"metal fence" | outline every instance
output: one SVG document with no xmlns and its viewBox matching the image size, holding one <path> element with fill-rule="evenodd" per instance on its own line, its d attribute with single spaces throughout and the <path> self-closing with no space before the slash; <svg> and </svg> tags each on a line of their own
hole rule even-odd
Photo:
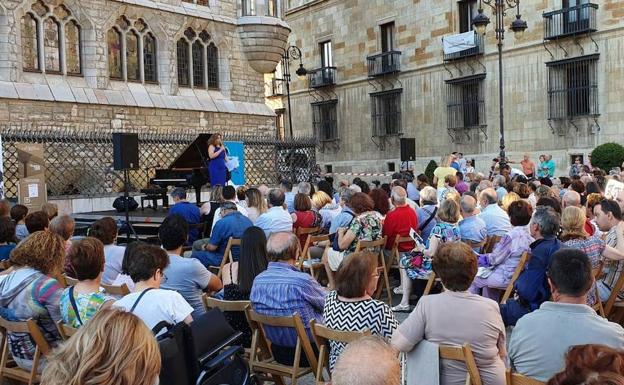
<svg viewBox="0 0 624 385">
<path fill-rule="evenodd" d="M 87 197 L 113 195 L 122 190 L 123 186 L 122 174 L 113 170 L 113 151 L 111 132 L 80 131 L 69 128 L 45 127 L 40 126 L 35 128 L 23 124 L 19 125 L 0 126 L 2 138 L 4 185 L 6 198 L 17 198 L 18 194 L 17 186 L 19 177 L 17 143 L 38 143 L 43 144 L 48 196 L 52 197 L 69 196 L 83 196 Z M 283 141 L 267 138 L 252 138 L 225 134 L 223 140 L 244 142 L 246 181 L 247 185 L 274 185 L 284 178 L 298 182 L 311 180 L 316 163 L 316 144 L 313 138 L 299 138 Z M 167 168 L 193 141 L 199 134 L 191 130 L 168 134 L 139 132 L 140 155 L 139 159 L 140 169 L 130 171 L 130 180 L 132 188 L 137 191 L 148 186 L 149 181 L 154 175 L 156 168 Z"/>
</svg>

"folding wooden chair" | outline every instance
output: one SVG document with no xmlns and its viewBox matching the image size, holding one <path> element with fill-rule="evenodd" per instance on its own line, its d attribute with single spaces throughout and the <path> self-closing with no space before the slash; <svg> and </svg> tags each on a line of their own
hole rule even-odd
<svg viewBox="0 0 624 385">
<path fill-rule="evenodd" d="M 202 294 L 202 300 L 204 307 L 208 310 L 215 308 L 219 309 L 223 312 L 245 312 L 246 307 L 250 306 L 250 301 L 244 301 L 246 300 L 238 301 L 231 301 L 221 300 L 211 297 L 207 294 Z"/>
<path fill-rule="evenodd" d="M 57 330 L 58 330 L 60 335 L 65 342 L 79 330 L 75 328 L 68 325 L 64 324 L 62 320 L 61 320 L 56 323 Z"/>
<path fill-rule="evenodd" d="M 378 285 L 378 289 L 375 295 L 376 299 L 380 297 L 384 285 L 387 292 L 388 305 L 392 305 L 392 294 L 390 288 L 389 278 L 388 274 L 388 270 L 386 266 L 385 259 L 383 252 L 387 239 L 385 236 L 379 240 L 373 241 L 367 241 L 359 240 L 356 247 L 355 253 L 363 250 L 378 249 L 378 254 L 379 258 L 378 267 L 382 267 L 382 274 L 383 276 L 379 279 L 382 280 L 383 278 L 382 285 Z"/>
<path fill-rule="evenodd" d="M 518 373 L 512 372 L 511 369 L 506 369 L 506 385 L 545 385 L 546 383 L 536 380 Z"/>
<path fill-rule="evenodd" d="M 314 320 L 310 320 L 310 328 L 316 344 L 319 349 L 318 364 L 316 372 L 316 384 L 325 383 L 323 369 L 326 369 L 330 382 L 331 378 L 331 372 L 329 366 L 329 351 L 330 353 L 329 341 L 342 342 L 346 344 L 350 343 L 364 336 L 370 336 L 371 334 L 370 330 L 356 331 L 343 331 L 331 329 L 323 325 L 317 324 Z"/>
<path fill-rule="evenodd" d="M 296 259 L 296 265 L 301 271 L 302 267 L 303 261 L 305 257 L 308 252 L 311 245 L 311 236 L 317 235 L 321 228 L 317 226 L 318 227 L 306 228 L 300 227 L 296 229 L 296 233 L 298 241 L 300 236 L 306 235 L 306 240 L 302 248 L 300 242 L 298 242 L 298 251 Z"/>
<path fill-rule="evenodd" d="M 530 254 L 528 251 L 523 253 L 513 274 L 500 301 L 501 304 L 505 304 L 510 297 L 513 292 L 515 283 L 518 278 L 524 269 L 530 258 Z"/>
<path fill-rule="evenodd" d="M 478 369 L 469 343 L 467 343 L 461 346 L 451 346 L 439 345 L 439 353 L 440 359 L 452 360 L 457 361 L 461 361 L 465 363 L 467 368 L 466 385 L 482 385 L 482 383 Z"/>
<path fill-rule="evenodd" d="M 252 342 L 249 363 L 251 371 L 262 374 L 271 374 L 273 381 L 277 384 L 283 384 L 283 377 L 287 377 L 291 379 L 290 385 L 296 385 L 298 379 L 303 376 L 309 373 L 316 373 L 317 369 L 317 360 L 300 315 L 296 313 L 291 316 L 285 317 L 278 317 L 264 316 L 254 312 L 249 306 L 245 310 L 252 332 Z M 280 364 L 274 358 L 269 348 L 271 341 L 267 339 L 266 335 L 263 328 L 265 325 L 274 327 L 291 328 L 295 330 L 297 335 L 297 339 L 292 366 Z M 302 349 L 311 367 L 303 368 L 299 366 L 301 361 Z M 259 358 L 259 352 L 266 354 L 266 358 Z"/>
<path fill-rule="evenodd" d="M 491 253 L 496 245 L 501 239 L 503 237 L 494 235 L 493 236 L 489 236 L 487 237 L 482 249 L 481 250 L 481 254 L 484 254 Z"/>
<path fill-rule="evenodd" d="M 130 291 L 128 287 L 124 282 L 123 284 L 119 286 L 102 284 L 100 285 L 104 290 L 107 293 L 113 296 L 123 297 L 124 296 L 130 293 Z"/>
<path fill-rule="evenodd" d="M 324 255 L 331 246 L 329 235 L 324 234 L 322 235 L 309 235 L 306 244 L 302 253 L 301 263 L 299 267 L 301 271 L 305 270 L 309 270 L 311 275 L 318 280 L 318 273 L 323 270 L 323 264 L 320 260 L 316 262 L 311 256 L 310 250 L 313 245 L 317 243 L 325 243 L 324 251 Z M 314 270 L 316 269 L 321 269 L 318 271 Z"/>
<path fill-rule="evenodd" d="M 604 305 L 604 310 L 605 314 L 611 321 L 616 315 L 618 319 L 620 315 L 615 313 L 621 313 L 621 310 L 624 309 L 624 301 L 619 298 L 620 293 L 624 287 L 624 272 L 621 273 L 612 289 L 609 297 Z M 615 268 L 616 266 L 612 267 Z"/>
<path fill-rule="evenodd" d="M 63 275 L 65 281 L 66 287 L 73 286 L 74 286 L 79 282 L 78 279 L 73 278 L 66 275 Z"/>
<path fill-rule="evenodd" d="M 42 354 L 45 358 L 51 351 L 51 349 L 43 334 L 34 320 L 30 319 L 26 321 L 16 322 L 8 321 L 0 317 L 0 333 L 2 336 L 2 350 L 0 362 L 0 382 L 4 382 L 5 378 L 13 379 L 29 385 L 41 383 L 40 375 L 37 372 Z M 35 350 L 32 369 L 29 371 L 18 367 L 10 355 L 8 333 L 28 333 L 35 344 Z"/>
<path fill-rule="evenodd" d="M 429 295 L 436 281 L 440 283 L 440 280 L 432 270 L 427 280 L 427 283 L 422 295 L 423 296 Z"/>
<path fill-rule="evenodd" d="M 397 269 L 400 268 L 400 253 L 398 250 L 399 245 L 402 243 L 414 242 L 412 238 L 408 236 L 405 237 L 397 236 L 394 243 L 391 253 L 392 258 L 388 270 L 395 268 Z"/>
<path fill-rule="evenodd" d="M 189 224 L 189 231 L 194 230 L 194 229 L 198 231 L 198 234 L 199 238 L 197 239 L 201 239 L 206 238 L 205 235 L 207 225 L 206 222 L 201 222 L 199 223 L 193 224 Z M 183 252 L 192 251 L 192 245 L 188 245 L 190 246 L 183 246 L 182 250 Z"/>
<path fill-rule="evenodd" d="M 232 248 L 236 246 L 240 247 L 240 239 L 235 239 L 237 238 L 230 237 L 226 246 L 223 256 L 222 260 L 219 266 L 209 266 L 208 269 L 215 273 L 221 279 L 223 268 L 227 262 L 233 263 Z"/>
<path fill-rule="evenodd" d="M 602 274 L 604 263 L 604 261 L 600 261 L 599 265 L 592 269 L 592 274 L 594 278 L 595 282 L 594 286 L 596 302 L 592 307 L 599 315 L 606 318 L 605 310 L 601 301 L 598 289 L 598 282 Z"/>
</svg>

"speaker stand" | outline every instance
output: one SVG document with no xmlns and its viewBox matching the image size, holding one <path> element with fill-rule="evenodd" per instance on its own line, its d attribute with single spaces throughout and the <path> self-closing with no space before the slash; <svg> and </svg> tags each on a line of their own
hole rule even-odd
<svg viewBox="0 0 624 385">
<path fill-rule="evenodd" d="M 130 222 L 129 205 L 128 200 L 129 202 L 129 193 L 130 183 L 129 172 L 128 168 L 123 170 L 124 176 L 123 180 L 124 186 L 124 198 L 125 216 L 126 238 L 126 247 L 130 243 L 131 235 L 132 234 L 135 240 L 139 240 L 135 230 Z"/>
</svg>

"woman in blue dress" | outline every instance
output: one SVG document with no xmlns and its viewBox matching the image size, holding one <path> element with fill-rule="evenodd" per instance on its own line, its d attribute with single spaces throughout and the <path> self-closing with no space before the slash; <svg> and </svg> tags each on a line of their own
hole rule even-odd
<svg viewBox="0 0 624 385">
<path fill-rule="evenodd" d="M 218 185 L 225 186 L 227 179 L 227 171 L 226 162 L 227 160 L 226 149 L 224 145 L 220 134 L 216 133 L 211 136 L 208 142 L 209 170 L 210 183 L 212 187 Z"/>
</svg>

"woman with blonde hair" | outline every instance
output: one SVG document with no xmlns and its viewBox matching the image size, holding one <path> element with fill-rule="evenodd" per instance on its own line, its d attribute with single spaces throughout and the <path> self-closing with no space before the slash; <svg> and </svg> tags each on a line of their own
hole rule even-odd
<svg viewBox="0 0 624 385">
<path fill-rule="evenodd" d="M 132 313 L 112 308 L 107 308 L 100 311 L 50 357 L 40 383 L 48 385 L 156 385 L 161 366 L 161 358 L 158 345 L 152 333 L 142 321 Z"/>
<path fill-rule="evenodd" d="M 253 187 L 248 189 L 245 193 L 246 200 L 247 204 L 248 218 L 254 223 L 260 215 L 266 213 L 268 209 L 266 200 L 262 195 L 259 189 Z"/>
<path fill-rule="evenodd" d="M 42 331 L 48 343 L 54 347 L 61 340 L 55 324 L 61 320 L 61 316 L 59 303 L 63 289 L 57 280 L 62 271 L 65 253 L 64 248 L 66 242 L 58 235 L 49 231 L 39 231 L 32 234 L 20 243 L 12 252 L 9 260 L 12 268 L 8 274 L 0 276 L 0 305 L 3 309 L 3 316 L 18 321 L 34 320 Z M 10 333 L 9 338 L 10 350 L 17 365 L 27 370 L 31 370 L 35 352 L 35 346 L 27 333 Z"/>
<path fill-rule="evenodd" d="M 570 206 L 563 210 L 561 221 L 562 232 L 560 239 L 567 247 L 581 250 L 586 253 L 592 265 L 592 269 L 598 268 L 604 257 L 613 260 L 620 260 L 624 259 L 624 246 L 622 242 L 618 242 L 618 247 L 616 248 L 607 245 L 604 240 L 596 236 L 589 236 L 584 228 L 586 219 L 584 210 L 578 207 Z M 587 304 L 592 307 L 597 301 L 596 292 L 594 283 L 587 296 Z"/>
<path fill-rule="evenodd" d="M 502 207 L 505 212 L 508 212 L 509 206 L 514 202 L 519 201 L 522 199 L 521 198 L 517 193 L 513 192 L 508 192 L 510 193 L 505 194 L 502 199 L 501 204 Z"/>
<path fill-rule="evenodd" d="M 451 167 L 451 164 L 453 156 L 450 154 L 442 158 L 440 166 L 435 169 L 434 172 L 433 182 L 434 186 L 438 189 L 442 189 L 444 186 L 445 177 L 448 175 L 455 175 L 457 171 L 455 168 Z"/>
<path fill-rule="evenodd" d="M 342 210 L 339 204 L 334 203 L 332 198 L 324 191 L 316 191 L 311 198 L 313 207 L 312 209 L 317 211 L 321 216 L 321 228 L 328 231 L 330 227 L 332 221 Z"/>
</svg>

